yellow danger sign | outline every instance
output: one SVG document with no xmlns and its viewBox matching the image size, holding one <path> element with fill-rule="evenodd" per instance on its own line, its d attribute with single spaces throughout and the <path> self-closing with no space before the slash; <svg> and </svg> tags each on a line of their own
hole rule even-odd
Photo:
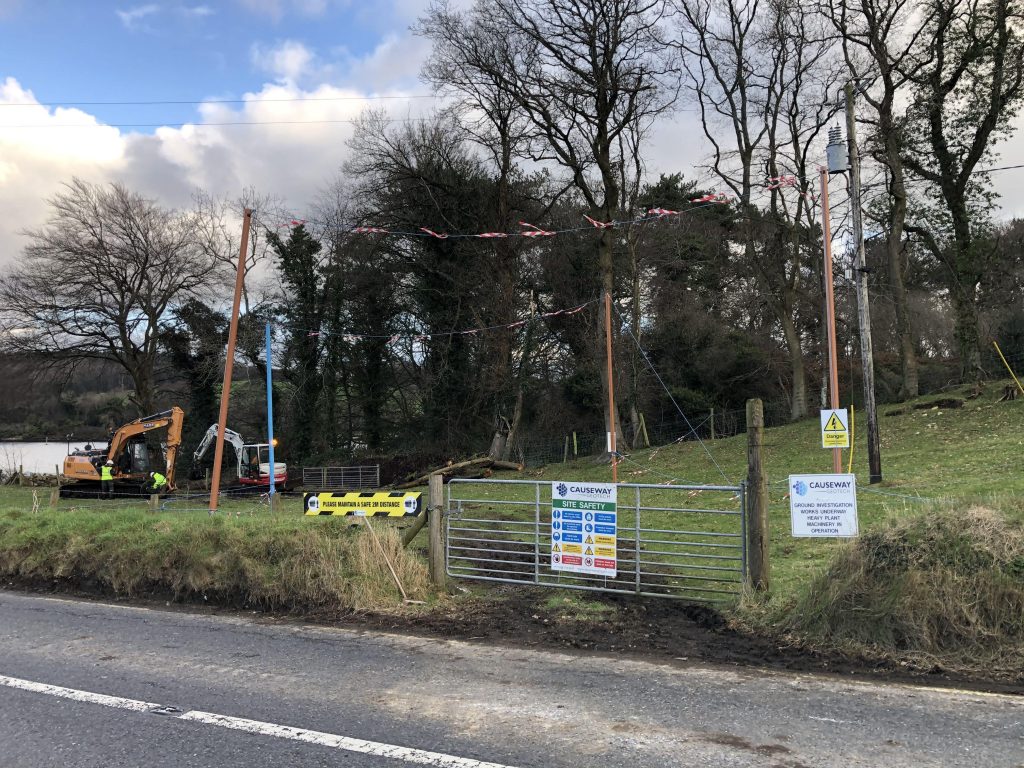
<svg viewBox="0 0 1024 768">
<path fill-rule="evenodd" d="M 827 409 L 820 412 L 822 447 L 827 449 L 842 448 L 849 448 L 849 428 L 848 413 L 846 409 Z"/>
<path fill-rule="evenodd" d="M 304 503 L 305 515 L 314 516 L 387 516 L 392 517 L 417 516 L 422 510 L 422 493 L 414 492 L 323 492 L 304 494 Z"/>
</svg>

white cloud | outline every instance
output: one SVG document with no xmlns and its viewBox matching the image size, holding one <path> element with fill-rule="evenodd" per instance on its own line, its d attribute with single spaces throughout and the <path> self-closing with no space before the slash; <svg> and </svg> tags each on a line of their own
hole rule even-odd
<svg viewBox="0 0 1024 768">
<path fill-rule="evenodd" d="M 430 43 L 423 38 L 407 34 L 389 34 L 369 53 L 363 58 L 349 60 L 346 67 L 348 73 L 347 82 L 360 83 L 363 87 L 374 89 L 385 88 L 400 83 L 411 85 L 418 82 L 419 72 L 430 51 Z"/>
<path fill-rule="evenodd" d="M 12 79 L 0 83 L 0 103 L 27 105 L 0 109 L 0 211 L 0 269 L 14 261 L 26 242 L 20 231 L 44 224 L 49 212 L 46 201 L 75 175 L 97 184 L 117 180 L 169 207 L 187 207 L 196 188 L 217 195 L 236 196 L 248 187 L 282 196 L 297 217 L 305 217 L 320 191 L 328 184 L 347 157 L 346 142 L 355 128 L 351 123 L 368 106 L 380 107 L 383 102 L 366 100 L 360 90 L 323 85 L 304 90 L 291 83 L 273 83 L 245 95 L 241 106 L 218 103 L 203 104 L 196 124 L 158 129 L 154 134 L 126 133 L 98 122 L 92 115 L 77 109 L 50 109 L 38 104 L 32 93 Z M 430 109 L 431 101 L 398 98 L 383 103 L 401 118 Z M 226 122 L 265 124 L 224 126 L 209 124 Z M 48 126 L 23 130 L 14 125 Z M 400 96 L 404 94 L 391 90 L 385 95 Z"/>
<path fill-rule="evenodd" d="M 160 11 L 160 7 L 155 4 L 145 4 L 147 5 L 138 6 L 124 10 L 117 10 L 115 11 L 124 26 L 129 29 L 134 27 L 137 22 Z"/>
<path fill-rule="evenodd" d="M 192 6 L 194 7 L 182 6 L 178 11 L 183 15 L 190 18 L 203 18 L 211 16 L 215 14 L 215 10 L 205 5 Z"/>
<path fill-rule="evenodd" d="M 286 40 L 269 49 L 257 44 L 252 45 L 251 58 L 254 65 L 261 70 L 269 72 L 285 83 L 296 83 L 306 75 L 310 73 L 315 57 L 314 53 L 300 42 L 292 40 Z"/>
<path fill-rule="evenodd" d="M 270 17 L 276 21 L 288 14 L 296 13 L 304 16 L 315 17 L 323 15 L 331 4 L 328 0 L 239 0 L 242 6 L 256 13 Z M 347 5 L 347 2 L 342 2 L 338 5 Z"/>
</svg>

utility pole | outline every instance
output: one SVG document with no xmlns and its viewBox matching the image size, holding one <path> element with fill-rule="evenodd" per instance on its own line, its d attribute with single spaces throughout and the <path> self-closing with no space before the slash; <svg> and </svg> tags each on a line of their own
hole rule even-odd
<svg viewBox="0 0 1024 768">
<path fill-rule="evenodd" d="M 244 209 L 240 247 L 229 332 L 218 422 L 218 426 L 209 509 L 211 515 L 217 513 L 225 433 L 229 403 L 241 297 L 244 283 L 245 269 L 252 212 L 250 208 Z"/>
<path fill-rule="evenodd" d="M 822 226 L 824 257 L 824 271 L 828 349 L 829 360 L 830 404 L 831 409 L 837 409 L 839 405 L 836 331 L 835 324 L 834 281 L 832 263 L 830 209 L 828 192 L 829 170 L 823 166 L 820 170 L 822 217 Z M 840 475 L 842 469 L 841 448 L 833 448 L 833 472 Z"/>
<path fill-rule="evenodd" d="M 611 457 L 612 483 L 618 483 L 618 474 L 617 467 L 618 461 L 616 439 L 616 418 L 613 373 L 612 340 L 611 333 L 611 289 L 606 289 L 604 298 L 607 375 L 608 403 L 609 429 L 607 436 L 607 449 Z"/>
<path fill-rule="evenodd" d="M 880 445 L 875 397 L 873 354 L 868 290 L 861 199 L 861 184 L 859 154 L 856 132 L 855 111 L 855 83 L 849 80 L 845 87 L 847 133 L 853 234 L 855 239 L 855 255 L 853 267 L 853 275 L 856 286 L 861 352 L 863 370 L 864 404 L 867 421 L 867 444 L 869 463 L 869 483 L 874 484 L 882 481 Z"/>
<path fill-rule="evenodd" d="M 275 457 L 275 443 L 273 423 L 272 348 L 272 332 L 271 323 L 267 320 L 265 328 L 266 364 L 267 410 L 268 436 L 269 485 L 268 492 L 271 511 L 274 511 L 275 503 L 275 474 L 276 470 Z"/>
</svg>

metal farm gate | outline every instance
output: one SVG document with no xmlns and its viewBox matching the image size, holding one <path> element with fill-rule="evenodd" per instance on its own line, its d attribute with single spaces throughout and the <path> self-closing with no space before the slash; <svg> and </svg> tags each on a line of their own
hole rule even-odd
<svg viewBox="0 0 1024 768">
<path fill-rule="evenodd" d="M 452 480 L 447 487 L 446 532 L 446 568 L 448 575 L 460 578 L 717 602 L 740 595 L 746 570 L 745 486 L 619 484 L 617 488 L 617 569 L 614 577 L 560 571 L 552 569 L 552 482 L 509 480 Z"/>
<path fill-rule="evenodd" d="M 336 467 L 303 467 L 303 486 L 308 489 L 326 490 L 352 490 L 375 489 L 380 487 L 380 465 L 364 465 L 362 466 Z"/>
</svg>

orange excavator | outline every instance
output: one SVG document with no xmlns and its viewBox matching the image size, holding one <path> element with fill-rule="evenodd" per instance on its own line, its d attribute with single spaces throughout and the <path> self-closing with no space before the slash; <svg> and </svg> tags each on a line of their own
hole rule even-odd
<svg viewBox="0 0 1024 768">
<path fill-rule="evenodd" d="M 84 496 L 99 492 L 101 487 L 100 467 L 108 461 L 113 463 L 113 477 L 118 493 L 143 493 L 151 471 L 161 471 L 167 478 L 167 490 L 174 490 L 174 471 L 177 449 L 181 442 L 184 413 L 182 409 L 176 406 L 168 410 L 127 423 L 113 432 L 106 448 L 75 450 L 66 457 L 63 468 L 62 496 Z M 160 442 L 163 456 L 158 459 L 151 454 L 146 434 L 166 429 L 166 439 Z"/>
</svg>

